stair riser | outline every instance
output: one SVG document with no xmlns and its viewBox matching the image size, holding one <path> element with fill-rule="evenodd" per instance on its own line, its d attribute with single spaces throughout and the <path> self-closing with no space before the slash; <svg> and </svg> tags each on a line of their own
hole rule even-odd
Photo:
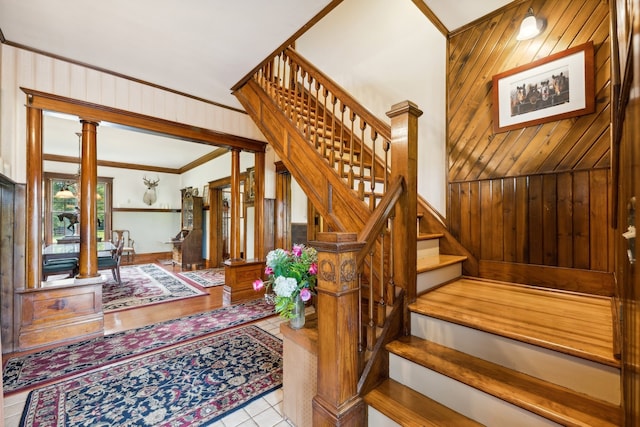
<svg viewBox="0 0 640 427">
<path fill-rule="evenodd" d="M 492 427 L 525 427 L 560 426 L 558 424 L 529 412 L 495 397 L 428 369 L 393 354 L 389 354 L 390 378 L 400 382 L 452 409 L 476 421 Z M 370 426 L 378 426 L 369 422 Z"/>
<path fill-rule="evenodd" d="M 615 404 L 620 404 L 620 375 L 618 369 L 569 355 L 478 330 L 416 313 L 411 313 L 411 334 L 509 368 L 580 392 Z"/>
<path fill-rule="evenodd" d="M 429 239 L 425 240 L 417 240 L 417 258 L 430 257 L 439 255 L 439 239 Z"/>
<path fill-rule="evenodd" d="M 402 427 L 402 426 L 370 406 L 368 406 L 368 411 L 367 415 L 368 419 L 368 426 L 375 427 Z"/>
<path fill-rule="evenodd" d="M 461 263 L 457 263 L 417 274 L 417 293 L 418 295 L 434 287 L 458 278 L 462 275 L 462 267 Z"/>
</svg>

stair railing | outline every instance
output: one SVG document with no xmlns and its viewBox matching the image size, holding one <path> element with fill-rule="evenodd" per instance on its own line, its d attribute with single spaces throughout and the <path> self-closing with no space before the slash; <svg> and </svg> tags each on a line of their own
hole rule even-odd
<svg viewBox="0 0 640 427">
<path fill-rule="evenodd" d="M 272 99 L 278 107 L 326 160 L 368 206 L 372 212 L 389 185 L 391 127 L 363 107 L 346 91 L 292 49 L 287 48 L 256 73 L 253 78 Z"/>
</svg>

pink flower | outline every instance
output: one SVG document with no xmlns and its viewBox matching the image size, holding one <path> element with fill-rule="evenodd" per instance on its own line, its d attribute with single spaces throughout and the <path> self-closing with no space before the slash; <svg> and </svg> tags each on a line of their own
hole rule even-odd
<svg viewBox="0 0 640 427">
<path fill-rule="evenodd" d="M 302 300 L 303 301 L 308 301 L 311 297 L 312 295 L 308 288 L 304 288 L 300 290 L 300 297 Z"/>
<path fill-rule="evenodd" d="M 266 266 L 264 271 L 266 275 L 272 275 L 273 273 L 273 269 L 271 267 L 267 266 Z"/>
<path fill-rule="evenodd" d="M 312 275 L 316 275 L 318 271 L 318 268 L 317 263 L 313 263 L 309 266 L 308 272 Z"/>
<path fill-rule="evenodd" d="M 264 285 L 263 281 L 260 279 L 258 279 L 253 282 L 253 287 L 254 291 L 259 291 L 263 289 Z"/>
<path fill-rule="evenodd" d="M 302 255 L 303 247 L 302 245 L 294 245 L 292 249 L 293 254 L 297 257 L 299 257 Z"/>
</svg>

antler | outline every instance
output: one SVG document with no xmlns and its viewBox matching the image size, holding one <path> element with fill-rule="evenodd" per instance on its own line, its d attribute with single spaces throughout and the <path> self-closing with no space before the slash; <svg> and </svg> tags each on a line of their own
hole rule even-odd
<svg viewBox="0 0 640 427">
<path fill-rule="evenodd" d="M 158 185 L 159 181 L 159 177 L 155 180 L 153 181 L 148 179 L 145 174 L 144 178 L 143 176 L 143 181 L 147 187 L 154 187 Z"/>
</svg>

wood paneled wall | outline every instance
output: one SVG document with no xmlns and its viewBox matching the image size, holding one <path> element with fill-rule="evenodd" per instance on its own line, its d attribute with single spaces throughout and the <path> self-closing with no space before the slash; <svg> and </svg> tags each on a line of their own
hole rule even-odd
<svg viewBox="0 0 640 427">
<path fill-rule="evenodd" d="M 499 261 L 604 271 L 612 271 L 610 217 L 610 75 L 609 2 L 598 0 L 535 0 L 515 2 L 480 21 L 450 34 L 448 72 L 448 221 L 453 234 L 481 260 Z M 492 122 L 492 76 L 592 40 L 595 50 L 595 113 L 496 134 Z M 542 34 L 532 40 L 516 41 L 519 24 L 530 6 L 537 16 L 547 18 L 547 27 Z"/>
</svg>

